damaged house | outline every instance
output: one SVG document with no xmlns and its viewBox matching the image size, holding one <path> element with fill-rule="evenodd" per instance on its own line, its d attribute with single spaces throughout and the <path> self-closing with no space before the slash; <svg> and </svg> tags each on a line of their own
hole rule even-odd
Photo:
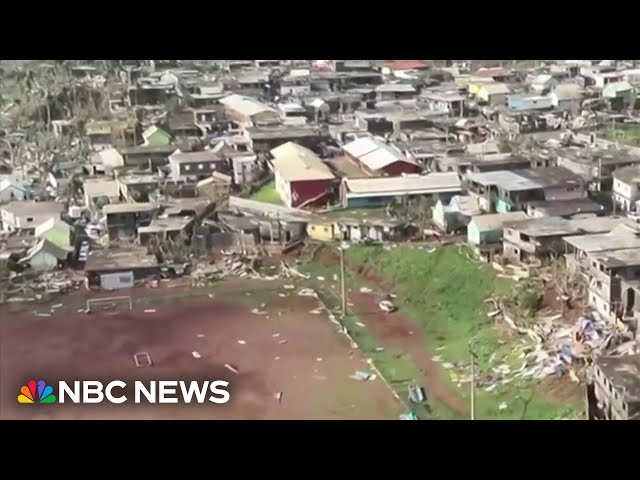
<svg viewBox="0 0 640 480">
<path fill-rule="evenodd" d="M 277 253 L 283 253 L 300 244 L 304 238 L 306 221 L 292 217 L 285 217 L 278 219 L 248 214 L 229 213 L 221 212 L 217 216 L 227 235 L 213 235 L 211 240 L 214 250 L 226 250 L 245 249 L 252 250 L 263 249 Z"/>
<path fill-rule="evenodd" d="M 565 219 L 561 217 L 546 217 L 506 223 L 504 224 L 503 247 L 503 257 L 514 263 L 526 262 L 534 258 L 545 258 L 552 254 L 563 254 L 565 250 L 565 238 L 575 235 L 596 234 L 608 233 L 620 224 L 620 219 L 615 217 L 594 217 L 571 219 Z"/>
<path fill-rule="evenodd" d="M 151 193 L 159 190 L 161 185 L 164 181 L 159 175 L 146 173 L 140 174 L 133 173 L 128 175 L 118 176 L 116 178 L 120 193 L 123 199 L 127 202 L 147 202 Z"/>
<path fill-rule="evenodd" d="M 625 315 L 633 312 L 636 304 L 636 291 L 634 284 L 640 276 L 640 226 L 618 216 L 621 223 L 608 233 L 602 234 L 563 237 L 567 247 L 565 258 L 569 270 L 580 274 L 587 284 L 589 289 L 588 304 L 599 312 L 604 318 L 612 321 L 622 313 L 622 308 L 626 310 Z M 623 282 L 627 282 L 628 288 L 623 292 Z"/>
<path fill-rule="evenodd" d="M 152 237 L 157 237 L 161 239 L 174 239 L 182 234 L 186 238 L 190 238 L 195 225 L 199 223 L 206 217 L 213 212 L 215 205 L 206 198 L 195 198 L 191 199 L 175 199 L 170 202 L 160 205 L 152 219 L 146 224 L 140 224 L 137 228 L 138 238 L 141 244 L 147 244 Z"/>
<path fill-rule="evenodd" d="M 449 233 L 465 229 L 473 217 L 477 215 L 481 215 L 482 211 L 479 206 L 476 198 L 466 195 L 454 195 L 448 204 L 445 200 L 439 199 L 433 209 L 433 214 L 432 219 L 435 226 L 442 232 Z"/>
<path fill-rule="evenodd" d="M 273 168 L 275 173 L 276 190 L 287 207 L 300 207 L 326 204 L 332 200 L 336 191 L 337 180 L 327 165 L 316 155 L 310 150 L 292 142 L 289 142 L 271 150 Z"/>
<path fill-rule="evenodd" d="M 214 149 L 195 152 L 190 152 L 184 153 L 179 150 L 173 153 L 169 158 L 169 164 L 171 172 L 171 177 L 176 181 L 182 179 L 192 179 L 196 181 L 202 180 L 211 176 L 214 171 L 227 174 L 230 173 L 230 165 L 228 160 L 219 149 Z"/>
<path fill-rule="evenodd" d="M 640 420 L 640 354 L 622 356 L 604 356 L 596 359 L 593 363 L 586 388 L 587 408 L 587 420 Z"/>
<path fill-rule="evenodd" d="M 608 150 L 597 148 L 591 148 L 569 147 L 558 152 L 557 161 L 557 165 L 572 171 L 583 178 L 584 181 L 590 190 L 601 191 L 611 191 L 613 183 L 613 172 L 617 169 L 632 165 L 640 165 L 640 156 L 635 155 L 623 150 Z"/>
<path fill-rule="evenodd" d="M 468 192 L 477 199 L 480 206 L 484 211 L 502 213 L 517 210 L 526 211 L 526 206 L 529 202 L 547 200 L 569 200 L 583 198 L 587 196 L 583 180 L 571 171 L 558 167 L 535 169 L 522 169 L 515 171 L 497 171 L 481 173 L 467 173 Z"/>
<path fill-rule="evenodd" d="M 353 218 L 340 218 L 332 219 L 327 217 L 319 216 L 311 220 L 307 226 L 307 234 L 310 239 L 321 241 L 331 241 L 335 240 L 360 242 L 361 241 L 371 241 L 375 242 L 396 241 L 405 237 L 407 226 L 405 222 L 399 219 L 383 218 L 365 218 L 361 219 Z"/>
<path fill-rule="evenodd" d="M 51 219 L 60 219 L 61 215 L 66 209 L 64 203 L 49 201 L 45 202 L 27 201 L 15 201 L 8 204 L 0 206 L 0 219 L 2 223 L 2 230 L 6 230 L 24 235 L 33 234 L 38 226 Z"/>
<path fill-rule="evenodd" d="M 115 179 L 99 178 L 86 178 L 83 182 L 84 199 L 86 207 L 100 209 L 103 205 L 111 203 L 118 203 L 120 198 L 120 191 L 118 183 Z"/>
<path fill-rule="evenodd" d="M 44 237 L 35 245 L 27 251 L 26 256 L 20 259 L 18 263 L 28 265 L 34 270 L 39 271 L 48 271 L 57 269 L 65 263 L 73 250 L 72 248 L 63 248 L 58 246 Z"/>
<path fill-rule="evenodd" d="M 639 188 L 640 182 L 640 165 L 633 165 L 614 170 L 612 174 L 613 178 L 613 191 L 612 198 L 617 207 L 624 211 L 636 211 L 636 203 L 640 198 L 640 192 Z"/>
<path fill-rule="evenodd" d="M 139 227 L 149 225 L 158 208 L 157 204 L 138 202 L 129 203 L 111 204 L 103 206 L 102 211 L 106 218 L 106 225 L 108 233 L 109 241 L 133 241 L 137 236 Z"/>
</svg>

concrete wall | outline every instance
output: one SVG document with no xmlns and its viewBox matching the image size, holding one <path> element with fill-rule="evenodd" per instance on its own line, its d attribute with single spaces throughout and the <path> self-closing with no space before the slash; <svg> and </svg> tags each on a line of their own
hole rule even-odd
<svg viewBox="0 0 640 480">
<path fill-rule="evenodd" d="M 29 264 L 33 270 L 43 271 L 52 270 L 56 268 L 58 264 L 58 259 L 53 255 L 45 251 L 40 251 L 29 260 Z"/>
<path fill-rule="evenodd" d="M 586 191 L 580 186 L 564 186 L 560 187 L 548 188 L 544 190 L 545 200 L 571 200 L 585 198 L 587 195 Z"/>
<path fill-rule="evenodd" d="M 280 196 L 282 200 L 287 207 L 292 207 L 292 194 L 290 182 L 283 178 L 279 171 L 275 170 L 275 184 L 276 190 Z"/>
<path fill-rule="evenodd" d="M 593 370 L 594 388 L 594 392 L 598 402 L 603 404 L 603 410 L 607 419 L 611 420 L 626 420 L 628 417 L 628 407 L 621 392 L 618 391 L 600 369 L 596 366 Z"/>
</svg>

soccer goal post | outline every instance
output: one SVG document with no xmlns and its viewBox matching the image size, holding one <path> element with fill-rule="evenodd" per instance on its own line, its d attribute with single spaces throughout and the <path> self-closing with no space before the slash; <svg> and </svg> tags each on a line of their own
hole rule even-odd
<svg viewBox="0 0 640 480">
<path fill-rule="evenodd" d="M 117 296 L 115 297 L 109 297 L 105 298 L 91 299 L 87 300 L 86 305 L 86 309 L 87 313 L 94 311 L 116 309 L 119 307 L 122 308 L 126 308 L 129 310 L 133 310 L 133 301 L 131 296 Z"/>
</svg>

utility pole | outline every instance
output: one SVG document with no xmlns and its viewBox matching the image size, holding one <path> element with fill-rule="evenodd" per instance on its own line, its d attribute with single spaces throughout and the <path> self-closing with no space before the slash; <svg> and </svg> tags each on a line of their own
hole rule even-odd
<svg viewBox="0 0 640 480">
<path fill-rule="evenodd" d="M 344 318 L 346 315 L 346 296 L 345 279 L 344 256 L 344 250 L 341 245 L 340 249 L 340 263 L 341 285 L 342 317 Z"/>
<path fill-rule="evenodd" d="M 476 355 L 473 350 L 473 338 L 469 343 L 469 351 L 471 363 L 471 372 L 470 395 L 470 416 L 471 420 L 475 420 L 475 382 L 476 384 L 475 369 Z"/>
</svg>

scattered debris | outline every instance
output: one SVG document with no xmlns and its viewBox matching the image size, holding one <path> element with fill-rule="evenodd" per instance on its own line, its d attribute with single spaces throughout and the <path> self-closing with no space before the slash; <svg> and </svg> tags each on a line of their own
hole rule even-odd
<svg viewBox="0 0 640 480">
<path fill-rule="evenodd" d="M 369 380 L 372 375 L 370 372 L 364 371 L 356 371 L 355 374 L 350 376 L 350 378 L 361 381 L 365 381 Z"/>
<path fill-rule="evenodd" d="M 280 333 L 276 333 L 272 334 L 272 337 L 277 338 L 280 336 Z"/>
<path fill-rule="evenodd" d="M 499 410 L 503 410 L 507 409 L 508 406 L 506 402 L 502 402 L 498 407 Z"/>
<path fill-rule="evenodd" d="M 246 343 L 246 341 L 242 340 L 238 340 L 237 343 L 241 345 L 245 345 Z"/>
<path fill-rule="evenodd" d="M 317 360 L 315 361 L 322 362 L 323 360 L 323 358 L 319 357 L 315 359 Z"/>
<path fill-rule="evenodd" d="M 359 327 L 364 328 L 365 326 L 366 325 L 360 322 L 355 322 L 355 324 Z"/>
<path fill-rule="evenodd" d="M 322 281 L 326 280 L 325 279 L 325 277 L 321 276 L 317 276 L 317 280 Z"/>
<path fill-rule="evenodd" d="M 379 308 L 384 311 L 388 313 L 393 313 L 396 309 L 395 305 L 391 302 L 387 300 L 382 300 L 379 304 Z"/>
<path fill-rule="evenodd" d="M 373 290 L 367 287 L 361 287 L 360 290 L 361 293 L 372 293 L 373 291 Z"/>
<path fill-rule="evenodd" d="M 251 311 L 252 314 L 260 315 L 264 315 L 268 312 L 265 311 L 262 311 L 256 308 L 253 308 Z"/>
<path fill-rule="evenodd" d="M 151 366 L 152 362 L 150 356 L 148 352 L 141 352 L 134 354 L 134 356 L 133 356 L 136 367 L 142 367 Z"/>
<path fill-rule="evenodd" d="M 400 420 L 418 420 L 418 418 L 413 412 L 409 411 L 409 412 L 405 414 L 401 414 L 399 417 Z"/>
<path fill-rule="evenodd" d="M 227 363 L 223 366 L 232 372 L 236 374 L 239 374 L 239 370 L 235 367 L 232 365 Z"/>
<path fill-rule="evenodd" d="M 314 309 L 308 312 L 311 314 L 319 314 L 323 313 L 324 309 L 321 307 L 317 307 L 319 308 Z"/>
<path fill-rule="evenodd" d="M 287 342 L 287 340 L 285 339 L 281 340 L 277 343 L 282 344 L 286 344 Z"/>
<path fill-rule="evenodd" d="M 201 358 L 201 354 L 199 352 L 195 351 L 193 351 L 192 354 L 193 357 L 197 359 L 200 359 Z"/>
<path fill-rule="evenodd" d="M 295 286 L 293 285 L 284 285 L 283 288 L 286 289 L 290 290 L 295 289 Z"/>
<path fill-rule="evenodd" d="M 205 336 L 206 335 L 199 333 L 201 334 L 197 334 L 196 337 L 199 338 L 204 338 Z"/>
<path fill-rule="evenodd" d="M 302 288 L 298 293 L 299 296 L 316 297 L 317 295 L 315 291 L 313 289 L 309 288 Z"/>
<path fill-rule="evenodd" d="M 415 385 L 408 387 L 409 399 L 412 403 L 423 404 L 426 400 L 426 395 L 424 390 L 422 387 Z"/>
<path fill-rule="evenodd" d="M 145 308 L 144 313 L 154 313 L 157 311 L 154 309 L 146 309 Z"/>
<path fill-rule="evenodd" d="M 282 392 L 277 392 L 274 396 L 274 398 L 279 402 L 277 403 L 281 403 L 282 398 L 283 394 Z"/>
</svg>

